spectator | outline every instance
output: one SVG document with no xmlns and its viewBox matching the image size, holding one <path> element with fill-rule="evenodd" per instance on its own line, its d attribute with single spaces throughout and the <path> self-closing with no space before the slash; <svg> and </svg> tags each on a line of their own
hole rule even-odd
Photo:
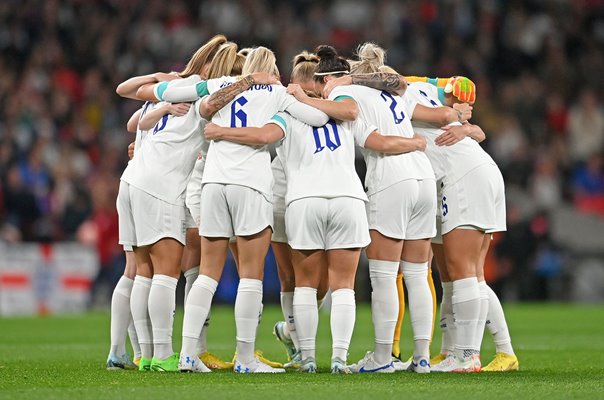
<svg viewBox="0 0 604 400">
<path fill-rule="evenodd" d="M 571 107 L 569 118 L 569 140 L 570 156 L 573 162 L 585 162 L 595 152 L 601 152 L 604 148 L 604 116 L 601 109 L 597 95 L 593 90 L 588 88 L 582 92 L 578 103 Z"/>
<path fill-rule="evenodd" d="M 0 236 L 12 240 L 73 240 L 82 226 L 94 220 L 109 228 L 113 213 L 118 180 L 127 160 L 124 125 L 139 103 L 121 100 L 113 92 L 118 83 L 129 77 L 157 71 L 178 70 L 198 45 L 214 33 L 224 33 L 242 46 L 263 45 L 274 48 L 286 83 L 291 56 L 322 43 L 334 44 L 344 54 L 351 56 L 356 45 L 369 39 L 388 49 L 388 63 L 403 73 L 416 75 L 467 74 L 479 84 L 474 121 L 484 128 L 488 138 L 485 144 L 504 174 L 508 188 L 521 192 L 533 209 L 554 210 L 565 202 L 574 202 L 581 211 L 599 212 L 594 199 L 601 198 L 601 158 L 593 154 L 604 152 L 604 116 L 601 108 L 604 83 L 601 72 L 604 66 L 603 2 L 593 1 L 434 1 L 354 0 L 273 2 L 268 0 L 170 0 L 86 1 L 74 0 L 9 0 L 0 2 Z M 532 216 L 524 215 L 511 223 L 510 238 L 501 238 L 503 248 L 531 233 L 523 228 Z M 109 264 L 115 249 L 100 240 L 110 235 L 97 235 L 104 264 Z M 99 201 L 99 191 L 105 191 L 107 197 Z M 517 259 L 525 267 L 531 263 Z M 525 249 L 534 252 L 537 246 Z"/>
<path fill-rule="evenodd" d="M 604 216 L 604 166 L 602 154 L 592 154 L 585 163 L 578 164 L 574 171 L 572 178 L 573 197 L 577 208 L 582 211 L 598 213 Z"/>
</svg>

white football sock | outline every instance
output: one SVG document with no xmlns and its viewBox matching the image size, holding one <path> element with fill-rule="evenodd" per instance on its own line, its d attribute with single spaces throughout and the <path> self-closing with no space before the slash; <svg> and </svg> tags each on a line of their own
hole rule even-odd
<svg viewBox="0 0 604 400">
<path fill-rule="evenodd" d="M 392 358 L 392 349 L 394 333 L 398 315 L 399 307 L 396 280 L 399 267 L 399 262 L 386 261 L 369 259 L 369 273 L 372 287 L 371 300 L 372 319 L 374 327 L 375 343 L 374 359 L 379 364 L 385 364 L 391 362 Z"/>
<path fill-rule="evenodd" d="M 330 303 L 331 291 L 332 290 L 328 289 L 323 298 L 320 299 L 319 298 L 317 302 L 318 310 L 322 310 L 322 309 L 326 303 L 327 304 L 329 305 L 326 307 L 330 307 Z"/>
<path fill-rule="evenodd" d="M 207 339 L 211 316 L 211 310 L 210 310 L 205 320 L 198 340 L 197 349 L 197 354 L 199 355 L 204 353 L 208 351 Z"/>
<path fill-rule="evenodd" d="M 261 322 L 263 313 L 263 304 L 261 299 L 260 307 L 258 315 L 255 338 L 256 337 L 257 337 Z"/>
<path fill-rule="evenodd" d="M 237 351 L 237 358 L 240 363 L 245 364 L 252 362 L 254 359 L 254 346 L 259 317 L 261 312 L 263 288 L 261 279 L 240 279 L 235 304 L 235 315 L 236 329 Z"/>
<path fill-rule="evenodd" d="M 480 350 L 475 347 L 475 333 L 480 311 L 480 293 L 476 276 L 453 281 L 453 287 L 452 304 L 456 328 L 455 351 L 460 360 L 465 360 Z"/>
<path fill-rule="evenodd" d="M 185 295 L 184 297 L 185 303 L 187 298 L 193 284 L 199 275 L 199 267 L 194 267 L 184 272 L 185 282 Z"/>
<path fill-rule="evenodd" d="M 199 355 L 198 343 L 204 322 L 209 318 L 209 314 L 213 297 L 219 282 L 203 274 L 195 280 L 187 298 L 185 305 L 182 336 L 183 334 L 181 355 L 192 357 Z"/>
<path fill-rule="evenodd" d="M 153 340 L 151 323 L 148 312 L 148 304 L 149 294 L 151 287 L 152 279 L 145 277 L 136 275 L 134 280 L 130 302 L 131 312 L 139 343 L 141 350 L 141 357 L 145 358 L 150 360 L 153 356 Z"/>
<path fill-rule="evenodd" d="M 440 326 L 442 334 L 441 348 L 440 353 L 443 354 L 451 354 L 454 352 L 454 348 L 456 333 L 456 329 L 453 314 L 452 302 L 453 286 L 452 282 L 442 282 L 442 299 L 440 313 Z"/>
<path fill-rule="evenodd" d="M 433 318 L 433 302 L 428 280 L 428 263 L 413 263 L 405 261 L 401 261 L 404 282 L 408 293 L 409 310 L 414 339 L 414 358 L 429 358 L 429 343 L 431 339 Z"/>
<path fill-rule="evenodd" d="M 489 297 L 489 308 L 487 316 L 486 326 L 493 338 L 496 348 L 496 352 L 501 352 L 514 355 L 514 351 L 512 345 L 507 323 L 505 317 L 500 301 L 494 291 L 487 285 L 487 293 Z"/>
<path fill-rule="evenodd" d="M 159 274 L 155 274 L 152 281 L 151 289 L 149 295 L 149 315 L 153 330 L 154 358 L 161 360 L 168 358 L 174 353 L 172 345 L 173 319 L 174 321 L 177 279 L 166 275 Z"/>
<path fill-rule="evenodd" d="M 293 304 L 294 292 L 281 292 L 281 306 L 284 318 L 286 323 L 285 325 L 284 334 L 289 337 L 292 341 L 296 350 L 299 350 L 299 343 L 296 328 L 293 310 Z"/>
<path fill-rule="evenodd" d="M 355 293 L 353 289 L 339 289 L 332 292 L 331 324 L 332 342 L 332 359 L 338 357 L 344 361 L 346 361 L 351 338 L 354 330 L 356 315 Z"/>
<path fill-rule="evenodd" d="M 479 316 L 475 338 L 476 346 L 480 351 L 484 334 L 485 326 L 489 305 L 488 287 L 485 281 L 479 281 L 480 301 L 481 303 Z"/>
<path fill-rule="evenodd" d="M 139 343 L 138 338 L 134 324 L 132 318 L 131 319 L 128 328 L 128 334 L 133 351 L 133 355 L 134 359 L 140 358 L 142 356 L 141 352 L 141 348 Z"/>
<path fill-rule="evenodd" d="M 185 282 L 185 297 L 184 295 L 185 304 L 189 293 L 195 281 L 199 275 L 199 266 L 190 269 L 184 272 Z M 196 353 L 199 355 L 207 351 L 207 332 L 209 324 L 209 319 L 210 317 L 208 313 L 208 316 L 205 321 L 200 334 L 199 340 L 198 340 Z"/>
<path fill-rule="evenodd" d="M 117 356 L 123 356 L 126 352 L 126 335 L 131 318 L 130 303 L 130 297 L 134 281 L 124 275 L 119 280 L 115 287 L 112 297 L 111 306 L 111 317 L 110 328 L 111 346 L 110 351 Z"/>
<path fill-rule="evenodd" d="M 318 310 L 316 294 L 317 290 L 310 287 L 296 287 L 294 291 L 293 302 L 293 312 L 296 325 L 296 330 L 298 337 L 302 360 L 311 357 L 315 357 L 315 343 L 318 324 Z"/>
</svg>

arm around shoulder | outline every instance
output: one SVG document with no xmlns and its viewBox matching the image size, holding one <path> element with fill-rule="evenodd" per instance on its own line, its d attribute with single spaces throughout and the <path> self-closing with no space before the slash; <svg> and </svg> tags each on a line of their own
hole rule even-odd
<svg viewBox="0 0 604 400">
<path fill-rule="evenodd" d="M 388 136 L 382 135 L 376 130 L 369 135 L 364 143 L 363 147 L 380 153 L 391 154 L 402 154 L 414 151 L 424 151 L 426 146 L 426 139 L 422 136 L 416 134 L 413 138 L 407 138 L 396 136 Z"/>
</svg>

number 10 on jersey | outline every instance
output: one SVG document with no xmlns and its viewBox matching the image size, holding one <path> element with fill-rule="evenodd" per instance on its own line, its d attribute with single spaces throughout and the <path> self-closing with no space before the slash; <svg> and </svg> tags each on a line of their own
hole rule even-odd
<svg viewBox="0 0 604 400">
<path fill-rule="evenodd" d="M 328 123 L 323 126 L 318 128 L 314 127 L 313 129 L 313 133 L 316 149 L 314 153 L 318 153 L 322 151 L 327 147 L 332 151 L 334 151 L 341 146 L 341 142 L 338 130 L 336 123 L 332 119 Z M 324 145 L 323 145 L 321 136 L 325 137 L 324 138 Z"/>
</svg>

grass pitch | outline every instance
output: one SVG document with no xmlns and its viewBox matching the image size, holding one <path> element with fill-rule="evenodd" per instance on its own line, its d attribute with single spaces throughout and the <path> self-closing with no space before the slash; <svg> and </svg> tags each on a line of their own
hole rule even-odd
<svg viewBox="0 0 604 400">
<path fill-rule="evenodd" d="M 410 373 L 375 375 L 332 376 L 328 373 L 330 350 L 329 320 L 326 314 L 321 315 L 318 339 L 318 360 L 321 374 L 305 375 L 293 372 L 282 375 L 236 375 L 229 371 L 208 374 L 142 373 L 131 371 L 106 371 L 104 367 L 109 345 L 109 314 L 101 313 L 67 317 L 0 319 L 0 398 L 57 399 L 73 398 L 84 399 L 153 398 L 174 400 L 192 398 L 215 399 L 340 399 L 363 398 L 383 399 L 413 397 L 438 399 L 505 398 L 591 399 L 604 398 L 604 306 L 544 305 L 510 305 L 505 308 L 514 346 L 520 360 L 521 371 L 516 373 L 442 374 L 419 375 Z M 234 348 L 235 327 L 231 307 L 217 307 L 213 310 L 209 336 L 210 350 L 225 358 L 231 358 Z M 286 353 L 271 334 L 272 324 L 281 318 L 279 307 L 266 306 L 257 344 L 268 358 L 283 361 Z M 349 362 L 357 361 L 372 347 L 373 335 L 369 307 L 363 306 L 358 309 L 355 334 L 352 341 Z M 406 317 L 402 342 L 405 356 L 410 354 L 412 344 L 408 319 Z M 490 337 L 486 333 L 482 356 L 484 365 L 492 359 L 494 348 Z M 179 350 L 182 313 L 177 313 L 174 348 Z M 440 340 L 438 328 L 432 348 L 433 353 L 438 351 Z"/>
</svg>

